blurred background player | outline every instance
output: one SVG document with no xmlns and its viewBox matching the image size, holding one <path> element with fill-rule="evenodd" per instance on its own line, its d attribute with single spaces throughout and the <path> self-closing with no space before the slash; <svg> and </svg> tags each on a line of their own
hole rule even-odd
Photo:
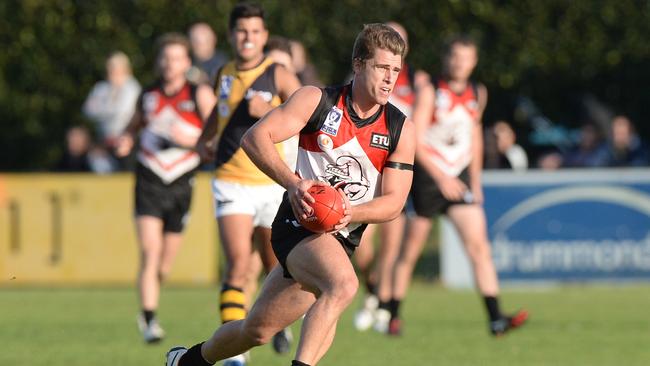
<svg viewBox="0 0 650 366">
<path fill-rule="evenodd" d="M 375 256 L 373 240 L 377 225 L 370 225 L 364 233 L 361 244 L 355 255 L 355 262 L 366 288 L 366 294 L 362 303 L 362 307 L 356 313 L 354 319 L 355 328 L 363 331 L 374 325 L 376 330 L 383 333 L 387 331 L 390 318 L 392 287 L 392 273 L 402 240 L 405 221 L 405 216 L 401 213 L 395 220 L 379 225 L 380 236 L 378 252 Z M 410 119 L 417 90 L 430 82 L 430 77 L 426 72 L 414 69 L 405 61 L 399 74 L 393 91 L 389 98 L 390 102 Z M 407 31 L 401 24 L 394 22 L 385 23 L 398 33 L 406 43 L 405 58 L 409 51 Z"/>
<path fill-rule="evenodd" d="M 133 77 L 129 58 L 125 53 L 118 51 L 111 54 L 106 61 L 106 79 L 96 83 L 86 99 L 83 108 L 84 115 L 94 122 L 98 145 L 112 155 L 119 136 L 124 130 L 133 116 L 141 87 L 137 80 Z M 129 156 L 121 158 L 115 157 L 117 169 L 122 170 L 132 170 L 134 165 L 133 159 Z"/>
<path fill-rule="evenodd" d="M 193 65 L 188 73 L 188 79 L 197 84 L 205 83 L 212 84 L 219 69 L 228 62 L 228 58 L 222 50 L 217 49 L 218 37 L 208 23 L 200 22 L 192 25 L 188 32 L 192 53 L 192 61 Z"/>
<path fill-rule="evenodd" d="M 191 201 L 194 172 L 200 162 L 200 157 L 192 150 L 200 134 L 203 123 L 215 103 L 214 93 L 209 86 L 196 86 L 188 82 L 185 75 L 191 64 L 189 41 L 181 34 L 171 33 L 162 36 L 158 42 L 157 66 L 161 79 L 153 86 L 143 91 L 131 122 L 119 139 L 117 147 L 117 156 L 126 156 L 133 147 L 135 138 L 139 135 L 139 149 L 137 156 L 135 197 L 135 218 L 141 256 L 138 280 L 139 295 L 142 312 L 138 317 L 138 325 L 146 342 L 151 343 L 159 341 L 165 335 L 154 314 L 158 307 L 161 282 L 169 272 L 182 240 L 182 235 Z"/>
<path fill-rule="evenodd" d="M 446 214 L 458 231 L 471 262 L 478 290 L 483 298 L 489 321 L 489 330 L 494 335 L 500 335 L 524 323 L 528 315 L 524 310 L 512 316 L 506 316 L 501 311 L 498 300 L 499 290 L 497 274 L 492 260 L 490 245 L 488 241 L 485 215 L 482 205 L 483 199 L 481 183 L 481 174 L 483 159 L 483 148 L 481 118 L 487 102 L 487 91 L 484 85 L 471 81 L 470 77 L 478 61 L 478 48 L 474 41 L 464 36 L 457 36 L 448 41 L 443 54 L 443 76 L 419 92 L 413 117 L 416 127 L 418 139 L 413 184 L 411 195 L 415 213 L 409 220 L 406 237 L 394 270 L 393 293 L 389 334 L 398 335 L 401 331 L 401 322 L 399 316 L 399 307 L 406 293 L 414 267 L 430 230 L 433 217 L 441 213 Z"/>
<path fill-rule="evenodd" d="M 216 149 L 216 171 L 213 183 L 213 193 L 221 243 L 226 262 L 220 299 L 221 319 L 223 323 L 244 319 L 246 315 L 247 301 L 253 295 L 243 293 L 247 289 L 253 291 L 249 281 L 257 281 L 258 272 L 254 270 L 254 250 L 258 250 L 267 273 L 278 263 L 270 246 L 271 225 L 282 199 L 283 189 L 256 167 L 240 147 L 240 141 L 245 132 L 260 118 L 291 95 L 301 85 L 295 75 L 266 56 L 263 51 L 268 38 L 263 9 L 257 4 L 239 3 L 231 11 L 229 23 L 230 39 L 236 57 L 219 71 L 216 81 L 217 104 L 197 144 L 197 150 L 206 159 L 214 159 Z M 275 338 L 273 344 L 276 351 L 281 353 L 289 351 L 290 333 L 282 331 Z M 244 363 L 242 355 L 229 359 L 227 363 Z M 283 144 L 277 144 L 278 151 L 283 151 Z"/>
<path fill-rule="evenodd" d="M 310 61 L 306 50 L 302 42 L 294 39 L 290 41 L 291 52 L 293 65 L 293 70 L 296 74 L 303 85 L 310 85 L 320 87 L 324 86 L 319 77 L 317 69 Z"/>
</svg>

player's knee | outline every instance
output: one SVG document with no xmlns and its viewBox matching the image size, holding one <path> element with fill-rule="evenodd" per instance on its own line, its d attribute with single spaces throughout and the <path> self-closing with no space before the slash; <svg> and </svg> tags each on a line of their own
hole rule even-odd
<svg viewBox="0 0 650 366">
<path fill-rule="evenodd" d="M 331 294 L 333 298 L 342 305 L 345 306 L 349 305 L 353 300 L 357 292 L 359 285 L 358 279 L 354 276 L 346 276 L 341 278 L 335 282 L 331 289 Z"/>
<path fill-rule="evenodd" d="M 491 254 L 490 248 L 488 243 L 484 241 L 480 240 L 476 240 L 474 241 L 468 242 L 466 247 L 469 256 L 473 261 L 477 262 L 485 260 L 490 258 Z"/>
<path fill-rule="evenodd" d="M 268 329 L 264 328 L 253 322 L 245 321 L 242 331 L 243 334 L 246 338 L 251 346 L 260 346 L 266 344 L 270 342 L 275 332 L 269 331 Z"/>
</svg>

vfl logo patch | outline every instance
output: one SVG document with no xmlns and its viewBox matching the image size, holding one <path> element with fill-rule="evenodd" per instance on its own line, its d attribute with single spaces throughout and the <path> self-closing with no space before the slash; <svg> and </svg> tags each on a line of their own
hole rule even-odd
<svg viewBox="0 0 650 366">
<path fill-rule="evenodd" d="M 388 151 L 390 146 L 390 140 L 388 135 L 381 134 L 373 132 L 371 136 L 370 146 Z"/>
<path fill-rule="evenodd" d="M 219 89 L 219 99 L 228 99 L 232 87 L 233 79 L 234 81 L 234 76 L 230 75 L 222 75 L 220 82 Z"/>
<path fill-rule="evenodd" d="M 321 128 L 321 131 L 330 135 L 335 136 L 337 135 L 341 122 L 343 115 L 343 111 L 335 106 L 330 110 Z"/>
</svg>

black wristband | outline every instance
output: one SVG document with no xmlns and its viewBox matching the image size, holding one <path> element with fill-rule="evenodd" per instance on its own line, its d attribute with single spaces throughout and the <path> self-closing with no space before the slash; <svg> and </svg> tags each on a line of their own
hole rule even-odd
<svg viewBox="0 0 650 366">
<path fill-rule="evenodd" d="M 413 164 L 403 163 L 390 161 L 385 164 L 385 167 L 390 168 L 402 170 L 406 170 L 413 171 Z"/>
</svg>

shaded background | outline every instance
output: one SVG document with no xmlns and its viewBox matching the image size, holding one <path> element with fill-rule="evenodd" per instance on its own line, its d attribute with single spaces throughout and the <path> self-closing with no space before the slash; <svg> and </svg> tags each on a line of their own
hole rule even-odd
<svg viewBox="0 0 650 366">
<path fill-rule="evenodd" d="M 481 58 L 474 76 L 486 84 L 491 95 L 483 123 L 489 124 L 502 117 L 510 120 L 520 135 L 520 143 L 534 155 L 540 144 L 532 146 L 528 138 L 529 132 L 543 125 L 573 129 L 587 120 L 605 127 L 612 113 L 628 114 L 645 140 L 650 134 L 649 118 L 650 48 L 647 42 L 650 31 L 650 2 L 629 0 L 569 1 L 556 0 L 546 1 L 404 1 L 396 0 L 372 1 L 353 0 L 331 1 L 286 1 L 272 0 L 262 2 L 267 12 L 267 21 L 271 33 L 298 39 L 304 43 L 323 80 L 327 83 L 339 83 L 349 71 L 349 59 L 353 40 L 363 23 L 395 20 L 404 24 L 410 35 L 411 52 L 408 57 L 410 63 L 435 75 L 439 72 L 441 43 L 450 35 L 459 32 L 469 33 L 479 41 Z M 230 52 L 226 37 L 228 13 L 236 1 L 84 0 L 20 1 L 0 1 L 0 119 L 3 131 L 0 137 L 0 171 L 49 170 L 62 155 L 65 130 L 70 126 L 87 123 L 80 111 L 82 103 L 95 81 L 103 78 L 105 57 L 113 50 L 123 50 L 131 58 L 136 78 L 145 86 L 153 81 L 154 40 L 161 34 L 170 31 L 186 32 L 189 25 L 197 21 L 207 21 L 219 35 L 219 48 Z"/>
</svg>

